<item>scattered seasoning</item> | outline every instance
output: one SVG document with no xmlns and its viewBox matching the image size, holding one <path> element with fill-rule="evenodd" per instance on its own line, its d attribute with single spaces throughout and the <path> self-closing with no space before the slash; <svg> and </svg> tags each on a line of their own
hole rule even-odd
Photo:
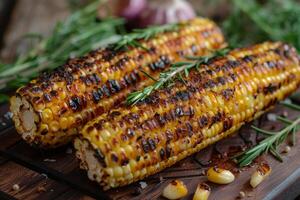
<svg viewBox="0 0 300 200">
<path fill-rule="evenodd" d="M 56 162 L 56 159 L 50 159 L 46 158 L 45 160 L 44 158 L 44 162 Z"/>
<path fill-rule="evenodd" d="M 288 117 L 288 112 L 287 111 L 283 111 L 282 116 L 284 117 Z"/>
<path fill-rule="evenodd" d="M 282 152 L 283 153 L 289 153 L 291 149 L 291 147 L 287 145 L 287 147 L 286 145 Z"/>
<path fill-rule="evenodd" d="M 144 189 L 147 187 L 147 183 L 142 181 L 140 182 L 139 183 L 141 188 Z"/>
<path fill-rule="evenodd" d="M 268 113 L 267 116 L 268 121 L 272 121 L 273 122 L 277 121 L 277 119 L 276 114 L 272 113 Z"/>
<path fill-rule="evenodd" d="M 246 197 L 246 195 L 244 191 L 240 191 L 239 193 L 239 197 L 242 198 Z"/>
<path fill-rule="evenodd" d="M 18 191 L 20 188 L 21 187 L 17 184 L 14 184 L 12 187 L 12 188 L 14 191 Z"/>
</svg>

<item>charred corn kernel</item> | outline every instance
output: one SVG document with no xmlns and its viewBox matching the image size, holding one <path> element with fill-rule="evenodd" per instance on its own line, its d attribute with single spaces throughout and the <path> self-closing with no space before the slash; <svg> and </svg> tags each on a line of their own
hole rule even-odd
<svg viewBox="0 0 300 200">
<path fill-rule="evenodd" d="M 207 172 L 207 176 L 208 180 L 214 183 L 221 184 L 228 184 L 234 181 L 235 177 L 231 171 L 223 169 L 216 167 L 210 167 Z"/>
<path fill-rule="evenodd" d="M 254 188 L 258 186 L 264 179 L 265 181 L 265 178 L 269 176 L 271 172 L 271 168 L 268 164 L 264 163 L 260 164 L 256 170 L 252 175 L 250 181 L 250 185 Z"/>
<path fill-rule="evenodd" d="M 208 200 L 211 190 L 211 188 L 205 183 L 202 183 L 198 184 L 198 185 L 193 197 L 193 200 Z"/>
<path fill-rule="evenodd" d="M 184 183 L 182 181 L 178 180 L 173 180 L 163 189 L 162 196 L 168 199 L 173 200 L 182 198 L 186 196 L 188 192 L 188 190 Z"/>
<path fill-rule="evenodd" d="M 207 65 L 200 66 L 199 70 L 191 70 L 188 77 L 184 77 L 186 84 L 175 80 L 173 85 L 168 88 L 163 88 L 150 95 L 147 99 L 132 106 L 122 106 L 96 118 L 85 125 L 77 139 L 76 154 L 84 165 L 84 169 L 95 170 L 96 178 L 92 179 L 98 181 L 104 189 L 109 189 L 111 185 L 110 180 L 111 176 L 105 172 L 106 168 L 129 166 L 134 179 L 128 180 L 115 179 L 114 183 L 115 187 L 129 184 L 142 179 L 173 165 L 180 160 L 233 133 L 246 123 L 257 117 L 272 106 L 278 101 L 292 93 L 300 83 L 300 70 L 299 61 L 295 49 L 281 43 L 265 43 L 251 47 L 234 50 L 227 56 L 212 61 Z M 210 181 L 225 184 L 234 180 L 234 176 L 230 171 L 219 169 L 210 169 L 207 174 Z M 93 156 L 95 151 L 101 152 L 93 162 L 85 158 L 88 151 Z M 255 77 L 258 81 L 255 85 L 255 90 L 248 90 L 244 89 Z M 257 76 L 261 72 L 260 68 L 264 68 L 268 73 L 261 77 Z M 266 77 L 274 77 L 281 76 L 285 73 L 284 79 L 266 79 Z M 235 56 L 235 52 L 244 52 L 242 57 Z M 122 168 L 122 177 L 126 177 L 126 170 Z M 262 79 L 267 80 L 266 85 L 261 84 Z M 219 98 L 223 98 L 223 103 L 219 103 Z M 99 168 L 94 167 L 95 163 L 99 164 Z M 227 59 L 231 56 L 236 59 Z M 248 99 L 252 99 L 250 104 Z M 269 59 L 261 59 L 267 57 Z"/>
<path fill-rule="evenodd" d="M 180 23 L 177 31 L 169 31 L 145 40 L 139 40 L 142 46 L 147 47 L 148 51 L 143 48 L 137 47 L 131 47 L 123 51 L 110 48 L 102 49 L 94 51 L 82 58 L 70 60 L 63 66 L 46 75 L 42 75 L 17 91 L 15 97 L 11 101 L 11 110 L 14 114 L 14 121 L 17 130 L 27 142 L 42 147 L 47 148 L 56 147 L 67 143 L 75 136 L 85 123 L 106 112 L 122 102 L 128 94 L 134 90 L 142 88 L 154 82 L 142 73 L 142 71 L 146 72 L 154 78 L 158 78 L 160 72 L 170 67 L 171 62 L 176 62 L 185 59 L 185 55 L 200 56 L 205 55 L 209 53 L 213 50 L 223 48 L 225 45 L 224 38 L 220 30 L 215 23 L 207 19 L 201 18 L 197 18 Z M 42 121 L 50 126 L 52 120 L 60 122 L 59 118 L 63 117 L 69 119 L 68 117 L 78 115 L 82 116 L 74 118 L 75 120 L 54 129 L 50 129 L 46 135 L 41 134 L 39 127 Z M 21 115 L 25 110 L 29 110 L 34 115 L 43 116 L 33 121 L 30 121 L 31 125 L 23 125 L 26 123 L 21 119 Z M 205 46 L 208 40 L 212 41 L 212 49 L 210 45 Z M 16 103 L 16 98 L 21 100 L 21 104 Z M 92 111 L 86 114 L 87 109 Z M 25 102 L 28 106 L 24 107 Z"/>
</svg>

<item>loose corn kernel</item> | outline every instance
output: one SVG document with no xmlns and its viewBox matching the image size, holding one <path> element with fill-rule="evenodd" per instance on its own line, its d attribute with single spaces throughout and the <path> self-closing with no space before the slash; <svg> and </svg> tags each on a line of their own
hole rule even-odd
<svg viewBox="0 0 300 200">
<path fill-rule="evenodd" d="M 211 188 L 205 183 L 202 183 L 198 184 L 198 185 L 193 197 L 193 200 L 208 200 L 209 196 L 211 192 Z"/>
<path fill-rule="evenodd" d="M 256 187 L 264 180 L 270 175 L 271 171 L 271 167 L 266 163 L 261 163 L 263 164 L 260 164 L 256 170 L 252 175 L 250 181 L 250 185 L 254 188 Z"/>
<path fill-rule="evenodd" d="M 186 186 L 182 181 L 178 180 L 174 180 L 170 182 L 163 190 L 162 196 L 166 198 L 171 200 L 178 199 L 182 198 L 186 196 L 188 192 L 188 190 Z"/>
<path fill-rule="evenodd" d="M 214 183 L 221 184 L 228 184 L 234 181 L 235 177 L 232 173 L 231 171 L 219 168 L 215 166 L 216 167 L 213 167 L 209 168 L 207 172 L 207 176 L 208 180 Z"/>
</svg>

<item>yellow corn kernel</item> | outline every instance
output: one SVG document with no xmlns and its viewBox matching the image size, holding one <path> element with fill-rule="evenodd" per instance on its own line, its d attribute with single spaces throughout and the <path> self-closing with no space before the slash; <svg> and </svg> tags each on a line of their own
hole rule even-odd
<svg viewBox="0 0 300 200">
<path fill-rule="evenodd" d="M 250 184 L 253 188 L 257 187 L 259 184 L 269 176 L 271 172 L 271 168 L 268 164 L 264 163 L 263 163 L 259 165 L 255 172 L 251 175 Z"/>
<path fill-rule="evenodd" d="M 162 196 L 166 198 L 171 200 L 175 199 L 179 199 L 185 197 L 187 195 L 188 191 L 187 187 L 185 185 L 182 181 L 178 180 L 173 180 L 163 189 Z"/>
<path fill-rule="evenodd" d="M 219 168 L 215 166 L 216 167 L 213 167 L 209 168 L 207 172 L 207 176 L 208 180 L 214 183 L 221 184 L 228 184 L 234 181 L 235 177 L 232 173 L 231 171 Z"/>
<path fill-rule="evenodd" d="M 209 196 L 211 192 L 211 188 L 209 187 L 210 186 L 204 183 L 200 183 L 200 185 L 199 183 L 193 197 L 193 200 L 208 200 Z"/>
</svg>

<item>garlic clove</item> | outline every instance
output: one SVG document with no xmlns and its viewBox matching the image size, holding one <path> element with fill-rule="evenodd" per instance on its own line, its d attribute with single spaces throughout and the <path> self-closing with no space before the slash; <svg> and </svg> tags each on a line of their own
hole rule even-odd
<svg viewBox="0 0 300 200">
<path fill-rule="evenodd" d="M 164 197 L 171 200 L 174 199 L 179 199 L 187 195 L 188 191 L 187 188 L 183 182 L 179 180 L 172 180 L 164 189 L 162 195 Z"/>
<path fill-rule="evenodd" d="M 200 183 L 200 185 L 199 183 L 193 197 L 193 200 L 208 200 L 211 190 L 211 188 L 209 187 L 210 186 L 204 183 Z"/>
<path fill-rule="evenodd" d="M 268 164 L 264 163 L 262 164 L 259 165 L 259 166 L 256 170 L 252 175 L 250 181 L 250 185 L 254 188 L 258 186 L 264 179 L 265 181 L 265 178 L 269 176 L 271 172 L 271 168 Z"/>
<path fill-rule="evenodd" d="M 214 183 L 221 184 L 228 184 L 234 181 L 235 177 L 233 173 L 231 171 L 219 168 L 215 166 L 216 167 L 211 167 L 207 172 L 207 176 L 208 180 Z"/>
</svg>

